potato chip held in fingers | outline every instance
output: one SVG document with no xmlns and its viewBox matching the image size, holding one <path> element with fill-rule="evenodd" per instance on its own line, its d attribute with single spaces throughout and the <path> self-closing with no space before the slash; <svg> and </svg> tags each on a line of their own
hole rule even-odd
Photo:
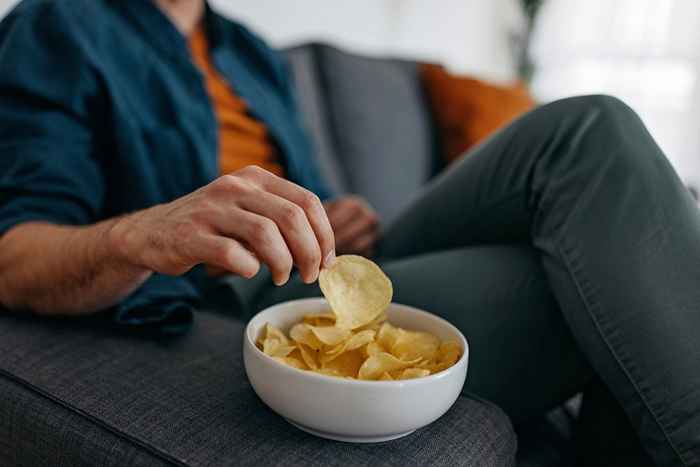
<svg viewBox="0 0 700 467">
<path fill-rule="evenodd" d="M 323 269 L 319 276 L 319 284 L 322 291 L 336 316 L 335 327 L 351 330 L 370 323 L 385 310 L 391 301 L 393 293 L 391 281 L 375 263 L 361 256 L 349 255 L 344 255 L 337 257 L 332 267 Z"/>
</svg>

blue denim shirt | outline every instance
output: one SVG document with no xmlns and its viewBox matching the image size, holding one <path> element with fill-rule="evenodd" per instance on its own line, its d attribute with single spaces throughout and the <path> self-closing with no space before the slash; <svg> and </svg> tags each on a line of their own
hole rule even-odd
<svg viewBox="0 0 700 467">
<path fill-rule="evenodd" d="M 33 219 L 71 225 L 83 225 L 178 198 L 213 180 L 218 174 L 218 126 L 199 69 L 192 63 L 186 39 L 150 0 L 24 0 L 0 24 L 0 235 L 16 224 Z M 216 14 L 207 7 L 205 19 L 213 63 L 239 96 L 246 100 L 253 115 L 265 123 L 280 152 L 288 177 L 325 198 L 329 194 L 320 178 L 308 140 L 302 128 L 284 58 L 243 27 Z M 192 305 L 199 299 L 197 271 L 180 279 L 156 275 L 116 309 L 117 321 L 128 324 L 163 323 L 178 315 L 177 323 L 189 321 Z"/>
</svg>

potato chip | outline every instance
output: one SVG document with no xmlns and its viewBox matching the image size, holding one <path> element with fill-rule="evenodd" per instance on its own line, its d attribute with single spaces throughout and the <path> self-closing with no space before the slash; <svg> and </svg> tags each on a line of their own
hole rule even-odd
<svg viewBox="0 0 700 467">
<path fill-rule="evenodd" d="M 461 356 L 462 351 L 460 346 L 455 342 L 447 341 L 449 342 L 444 342 L 440 345 L 438 362 L 435 366 L 431 368 L 431 373 L 436 373 L 444 370 L 454 365 L 458 361 Z"/>
<path fill-rule="evenodd" d="M 304 344 L 298 342 L 297 346 L 303 361 L 310 369 L 315 370 L 319 370 L 319 365 L 317 361 L 317 351 L 312 349 Z"/>
<path fill-rule="evenodd" d="M 374 341 L 367 344 L 364 349 L 364 355 L 367 357 L 374 355 L 381 352 L 385 352 L 386 351 L 378 342 Z"/>
<path fill-rule="evenodd" d="M 384 322 L 380 327 L 377 334 L 377 341 L 382 347 L 388 351 L 392 349 L 398 338 L 399 330 L 388 322 Z"/>
<path fill-rule="evenodd" d="M 328 346 L 335 346 L 350 338 L 352 333 L 346 329 L 342 329 L 335 326 L 314 326 L 308 325 L 309 328 L 319 341 Z"/>
<path fill-rule="evenodd" d="M 276 329 L 272 324 L 268 323 L 267 323 L 260 334 L 256 342 L 256 345 L 261 349 L 263 349 L 264 345 L 264 341 L 268 338 L 268 334 L 270 333 L 269 329 Z"/>
<path fill-rule="evenodd" d="M 303 322 L 314 326 L 329 326 L 334 325 L 336 318 L 335 314 L 331 312 L 324 312 L 320 313 L 307 314 L 303 317 Z"/>
<path fill-rule="evenodd" d="M 276 339 L 266 339 L 263 344 L 263 351 L 264 353 L 273 357 L 284 357 L 288 356 L 291 352 L 295 350 L 296 347 L 280 343 L 280 341 Z"/>
<path fill-rule="evenodd" d="M 322 348 L 323 344 L 316 336 L 312 331 L 310 325 L 303 323 L 298 323 L 292 327 L 289 333 L 292 340 L 298 343 L 304 344 L 312 349 L 317 350 Z"/>
<path fill-rule="evenodd" d="M 378 324 L 378 330 L 358 328 L 352 331 L 331 326 L 316 326 L 302 322 L 293 326 L 290 331 L 291 341 L 273 326 L 266 327 L 263 334 L 257 343 L 259 348 L 281 363 L 300 369 L 335 377 L 384 381 L 420 378 L 442 371 L 454 365 L 461 358 L 462 348 L 458 343 L 451 341 L 441 342 L 437 337 L 425 332 L 402 329 L 385 322 Z"/>
<path fill-rule="evenodd" d="M 345 352 L 331 361 L 323 364 L 322 369 L 336 371 L 342 376 L 357 378 L 359 369 L 363 364 L 364 358 L 358 350 Z"/>
<path fill-rule="evenodd" d="M 281 330 L 268 323 L 262 336 L 258 339 L 257 344 L 260 349 L 266 354 L 273 357 L 286 357 L 296 348 L 290 344 L 288 339 Z"/>
<path fill-rule="evenodd" d="M 391 354 L 386 352 L 381 352 L 367 358 L 359 369 L 358 374 L 359 379 L 376 379 L 381 376 L 384 372 L 391 372 L 397 370 L 402 370 L 408 367 L 412 367 L 419 360 L 409 361 L 402 361 Z"/>
<path fill-rule="evenodd" d="M 410 331 L 399 329 L 396 340 L 391 348 L 391 353 L 400 359 L 405 360 L 410 360 L 418 358 L 429 360 L 434 359 L 438 353 L 440 345 L 440 340 L 434 335 L 424 332 Z"/>
<path fill-rule="evenodd" d="M 275 339 L 279 340 L 283 344 L 290 344 L 285 334 L 278 328 L 268 323 L 265 328 L 266 332 L 266 339 Z"/>
<path fill-rule="evenodd" d="M 376 333 L 372 330 L 364 330 L 354 334 L 348 339 L 328 351 L 327 355 L 331 356 L 338 355 L 346 351 L 349 351 L 357 349 L 369 343 L 373 342 Z"/>
<path fill-rule="evenodd" d="M 444 370 L 454 365 L 459 359 L 462 353 L 461 347 L 456 342 L 450 341 L 446 341 L 441 344 L 439 348 L 436 360 L 426 362 L 416 365 L 417 366 L 429 370 L 431 374 L 433 374 Z"/>
<path fill-rule="evenodd" d="M 387 317 L 385 313 L 382 313 L 369 323 L 358 328 L 354 331 L 371 330 L 378 331 L 382 323 L 387 322 Z"/>
<path fill-rule="evenodd" d="M 336 317 L 335 326 L 341 329 L 355 329 L 371 322 L 384 311 L 391 301 L 393 293 L 391 282 L 376 264 L 369 260 L 360 256 L 350 255 L 344 255 L 337 257 L 332 267 L 322 269 L 319 276 L 319 285 L 330 306 Z"/>
<path fill-rule="evenodd" d="M 449 363 L 452 365 L 458 361 L 461 356 L 462 352 L 461 346 L 457 343 L 452 341 L 447 341 L 440 344 L 439 350 L 440 356 L 440 362 Z"/>
<path fill-rule="evenodd" d="M 290 366 L 302 370 L 308 370 L 309 368 L 300 360 L 296 358 L 292 357 L 271 357 L 279 362 L 285 365 Z"/>
</svg>

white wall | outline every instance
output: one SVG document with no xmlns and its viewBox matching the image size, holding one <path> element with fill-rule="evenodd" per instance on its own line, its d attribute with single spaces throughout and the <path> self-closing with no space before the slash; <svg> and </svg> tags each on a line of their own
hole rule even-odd
<svg viewBox="0 0 700 467">
<path fill-rule="evenodd" d="M 515 52 L 510 40 L 522 32 L 524 21 L 516 0 L 356 0 L 349 2 L 326 0 L 298 0 L 294 1 L 266 0 L 212 0 L 212 5 L 222 13 L 243 20 L 277 46 L 311 40 L 321 40 L 344 46 L 353 50 L 371 54 L 394 54 L 444 63 L 454 70 L 501 81 L 510 81 L 516 76 Z"/>
<path fill-rule="evenodd" d="M 309 40 L 322 40 L 354 50 L 371 54 L 383 54 L 388 53 L 444 63 L 452 69 L 499 81 L 510 81 L 516 76 L 515 53 L 510 40 L 522 31 L 523 18 L 518 5 L 520 0 L 355 0 L 351 1 L 331 0 L 211 0 L 211 4 L 221 13 L 244 21 L 278 47 Z M 14 4 L 18 0 L 0 0 L 0 18 Z"/>
<path fill-rule="evenodd" d="M 0 17 L 4 16 L 4 15 L 14 4 L 18 3 L 18 0 L 0 0 Z"/>
</svg>

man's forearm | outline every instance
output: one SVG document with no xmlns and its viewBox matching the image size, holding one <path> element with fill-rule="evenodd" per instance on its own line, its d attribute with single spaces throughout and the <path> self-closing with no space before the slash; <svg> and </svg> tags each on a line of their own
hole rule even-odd
<svg viewBox="0 0 700 467">
<path fill-rule="evenodd" d="M 18 225 L 0 237 L 0 304 L 12 309 L 27 309 L 48 314 L 74 314 L 88 313 L 114 305 L 137 288 L 154 272 L 175 276 L 184 274 L 198 264 L 206 264 L 246 278 L 254 277 L 263 262 L 269 269 L 275 284 L 284 285 L 295 265 L 306 284 L 315 281 L 322 266 L 330 266 L 335 258 L 335 242 L 332 228 L 319 198 L 309 191 L 255 166 L 250 166 L 219 178 L 181 198 L 87 227 L 69 227 L 36 222 Z"/>
<path fill-rule="evenodd" d="M 9 309 L 28 309 L 39 313 L 54 314 L 78 314 L 87 313 L 114 305 L 142 284 L 152 274 L 147 269 L 131 264 L 113 247 L 112 230 L 118 220 L 114 219 L 85 227 L 70 227 L 35 222 L 18 225 L 0 238 L 0 303 Z"/>
</svg>

